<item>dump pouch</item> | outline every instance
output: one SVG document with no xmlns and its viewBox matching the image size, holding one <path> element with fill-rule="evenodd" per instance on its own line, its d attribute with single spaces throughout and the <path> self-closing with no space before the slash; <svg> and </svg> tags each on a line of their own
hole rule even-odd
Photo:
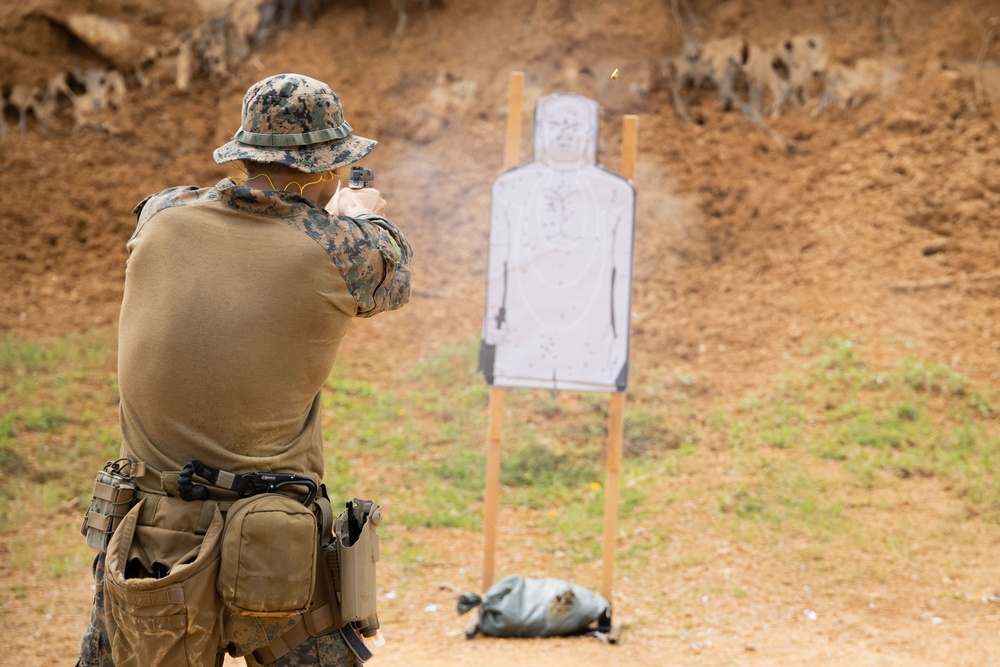
<svg viewBox="0 0 1000 667">
<path fill-rule="evenodd" d="M 334 522 L 334 535 L 336 539 L 336 553 L 339 569 L 338 596 L 341 608 L 341 614 L 345 622 L 354 622 L 366 637 L 373 635 L 379 626 L 376 613 L 376 564 L 379 559 L 379 549 L 376 527 L 381 520 L 381 507 L 371 500 L 354 499 Z"/>
<path fill-rule="evenodd" d="M 132 479 L 133 474 L 138 477 L 141 473 L 132 469 L 136 466 L 130 459 L 125 458 L 110 462 L 97 474 L 92 499 L 81 526 L 81 534 L 85 536 L 87 545 L 102 552 L 106 550 L 111 536 L 133 505 L 136 487 Z"/>
<path fill-rule="evenodd" d="M 163 496 L 149 496 L 141 499 L 124 518 L 108 544 L 105 578 L 105 619 L 115 667 L 178 667 L 214 664 L 221 645 L 221 606 L 215 588 L 220 559 L 219 547 L 223 528 L 223 519 L 217 503 L 188 503 Z"/>
<path fill-rule="evenodd" d="M 284 617 L 302 613 L 309 610 L 316 579 L 318 532 L 316 517 L 309 508 L 289 497 L 278 493 L 265 493 L 236 501 L 228 510 L 221 546 L 222 563 L 218 581 L 218 589 L 225 606 L 238 613 L 269 617 Z"/>
</svg>

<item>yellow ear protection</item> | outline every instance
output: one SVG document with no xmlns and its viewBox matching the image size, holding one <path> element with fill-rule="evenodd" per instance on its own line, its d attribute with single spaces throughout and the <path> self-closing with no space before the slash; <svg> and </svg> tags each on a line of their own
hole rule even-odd
<svg viewBox="0 0 1000 667">
<path fill-rule="evenodd" d="M 301 185 L 298 181 L 293 181 L 286 185 L 283 189 L 293 191 L 295 189 L 289 190 L 289 186 L 295 186 L 298 190 L 298 194 L 302 195 L 305 188 L 317 183 L 330 182 L 339 179 L 343 172 L 343 168 L 338 168 L 323 173 L 318 179 Z M 243 178 L 234 178 L 233 180 L 239 185 L 244 185 L 252 181 L 262 177 L 268 181 L 271 190 L 278 190 L 268 174 L 262 173 L 250 178 L 245 167 L 242 163 L 236 162 L 243 173 Z"/>
</svg>

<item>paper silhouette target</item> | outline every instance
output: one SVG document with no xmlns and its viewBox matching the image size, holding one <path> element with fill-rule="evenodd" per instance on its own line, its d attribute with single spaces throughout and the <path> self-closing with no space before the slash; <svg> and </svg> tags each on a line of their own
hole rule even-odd
<svg viewBox="0 0 1000 667">
<path fill-rule="evenodd" d="M 592 391 L 624 391 L 627 383 L 635 193 L 629 181 L 597 165 L 599 106 L 595 101 L 575 94 L 552 94 L 539 99 L 535 110 L 534 161 L 501 174 L 492 185 L 488 281 L 479 369 L 493 386 Z"/>
</svg>

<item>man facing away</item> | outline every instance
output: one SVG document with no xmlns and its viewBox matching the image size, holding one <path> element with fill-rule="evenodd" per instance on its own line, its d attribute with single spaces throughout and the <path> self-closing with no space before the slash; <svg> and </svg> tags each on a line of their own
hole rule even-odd
<svg viewBox="0 0 1000 667">
<path fill-rule="evenodd" d="M 192 555 L 170 556 L 166 543 L 206 533 L 205 509 L 178 497 L 178 472 L 192 459 L 235 474 L 259 471 L 290 472 L 322 483 L 324 463 L 320 395 L 350 321 L 400 307 L 409 299 L 411 248 L 398 227 L 383 216 L 386 204 L 377 189 L 340 189 L 338 180 L 348 165 L 366 156 L 377 142 L 353 135 L 337 95 L 327 84 L 299 74 L 278 74 L 252 85 L 243 99 L 241 127 L 232 140 L 213 153 L 217 163 L 240 162 L 246 170 L 246 180 L 224 179 L 212 188 L 173 187 L 145 199 L 135 209 L 139 224 L 130 240 L 119 332 L 121 455 L 136 461 L 137 496 L 146 499 L 127 567 L 146 569 L 122 575 L 164 579 L 192 564 Z M 96 596 L 77 665 L 171 664 L 179 640 L 191 658 L 191 645 L 199 641 L 208 646 L 206 664 L 221 664 L 225 651 L 245 657 L 250 665 L 352 665 L 360 661 L 339 632 L 309 637 L 296 646 L 285 636 L 282 650 L 253 654 L 284 636 L 297 619 L 234 614 L 220 606 L 221 620 L 196 640 L 191 633 L 200 610 L 189 599 L 183 622 L 169 609 L 164 613 L 170 620 L 147 620 L 142 609 L 132 618 L 116 604 L 105 604 L 105 552 L 95 559 Z M 156 635 L 166 628 L 167 640 Z"/>
</svg>

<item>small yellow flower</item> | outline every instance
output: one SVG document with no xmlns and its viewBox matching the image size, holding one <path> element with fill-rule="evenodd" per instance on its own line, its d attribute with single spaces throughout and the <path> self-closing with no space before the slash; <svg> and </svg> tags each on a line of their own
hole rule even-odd
<svg viewBox="0 0 1000 667">
<path fill-rule="evenodd" d="M 556 517 L 556 513 L 554 510 L 550 510 L 548 513 L 548 517 L 550 518 L 554 518 Z"/>
<path fill-rule="evenodd" d="M 401 408 L 397 411 L 397 415 L 400 417 L 402 417 L 406 415 L 406 411 L 405 408 Z"/>
<path fill-rule="evenodd" d="M 596 491 L 600 490 L 601 486 L 602 485 L 598 482 L 592 482 L 591 487 L 592 490 Z"/>
</svg>

